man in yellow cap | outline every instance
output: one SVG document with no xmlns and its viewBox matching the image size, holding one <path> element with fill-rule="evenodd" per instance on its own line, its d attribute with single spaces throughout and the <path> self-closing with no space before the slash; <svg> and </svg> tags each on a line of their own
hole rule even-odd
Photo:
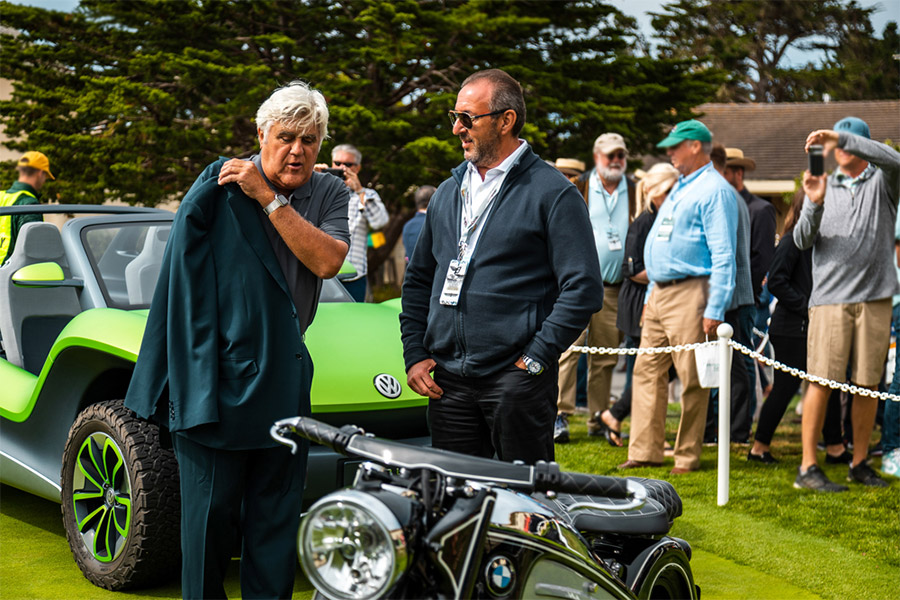
<svg viewBox="0 0 900 600">
<path fill-rule="evenodd" d="M 9 189 L 0 196 L 0 207 L 19 205 L 39 204 L 40 196 L 40 191 L 48 178 L 55 179 L 50 171 L 48 158 L 43 153 L 35 151 L 28 151 L 17 162 L 18 180 Z M 42 220 L 41 215 L 24 215 L 4 216 L 0 217 L 0 265 L 5 264 L 14 249 L 18 233 L 23 225 L 30 222 L 38 222 Z"/>
</svg>

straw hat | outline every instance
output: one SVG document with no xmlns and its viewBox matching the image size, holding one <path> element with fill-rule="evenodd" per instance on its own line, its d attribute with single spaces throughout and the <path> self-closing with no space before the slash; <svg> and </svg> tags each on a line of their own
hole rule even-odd
<svg viewBox="0 0 900 600">
<path fill-rule="evenodd" d="M 738 148 L 726 148 L 726 167 L 741 167 L 749 171 L 755 170 L 756 164 L 753 159 L 745 157 L 742 150 Z"/>
<path fill-rule="evenodd" d="M 580 175 L 585 171 L 586 167 L 584 162 L 576 159 L 566 158 L 557 158 L 554 165 L 561 172 L 568 176 L 576 176 Z"/>
</svg>

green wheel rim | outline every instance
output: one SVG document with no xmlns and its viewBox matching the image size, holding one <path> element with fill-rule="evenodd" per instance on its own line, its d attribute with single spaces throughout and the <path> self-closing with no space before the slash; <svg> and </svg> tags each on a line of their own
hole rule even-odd
<svg viewBox="0 0 900 600">
<path fill-rule="evenodd" d="M 78 451 L 74 476 L 72 497 L 76 526 L 88 551 L 98 562 L 110 562 L 116 559 L 124 548 L 130 528 L 132 504 L 129 473 L 120 449 L 113 438 L 102 432 L 95 432 L 85 439 Z"/>
</svg>

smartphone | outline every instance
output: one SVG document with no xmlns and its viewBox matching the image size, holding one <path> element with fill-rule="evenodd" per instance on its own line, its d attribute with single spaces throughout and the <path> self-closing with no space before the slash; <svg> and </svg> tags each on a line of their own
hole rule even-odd
<svg viewBox="0 0 900 600">
<path fill-rule="evenodd" d="M 810 145 L 808 149 L 809 170 L 812 176 L 820 176 L 824 174 L 824 160 L 823 151 L 824 149 L 822 145 Z"/>
<path fill-rule="evenodd" d="M 331 174 L 343 180 L 345 179 L 345 171 L 340 168 L 324 168 L 322 172 Z"/>
</svg>

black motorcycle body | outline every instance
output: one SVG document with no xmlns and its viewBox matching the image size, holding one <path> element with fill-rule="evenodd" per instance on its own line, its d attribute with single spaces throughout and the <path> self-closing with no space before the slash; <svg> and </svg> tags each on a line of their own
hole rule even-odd
<svg viewBox="0 0 900 600">
<path fill-rule="evenodd" d="M 352 425 L 337 429 L 303 416 L 280 421 L 272 427 L 272 437 L 296 449 L 292 433 L 362 460 L 353 486 L 322 497 L 305 514 L 298 537 L 298 556 L 308 578 L 322 596 L 333 599 L 369 600 L 378 598 L 491 599 L 546 598 L 586 600 L 602 599 L 700 598 L 690 567 L 690 545 L 667 534 L 674 519 L 681 514 L 681 500 L 669 482 L 648 479 L 607 477 L 560 471 L 557 463 L 513 464 L 374 438 Z"/>
</svg>

